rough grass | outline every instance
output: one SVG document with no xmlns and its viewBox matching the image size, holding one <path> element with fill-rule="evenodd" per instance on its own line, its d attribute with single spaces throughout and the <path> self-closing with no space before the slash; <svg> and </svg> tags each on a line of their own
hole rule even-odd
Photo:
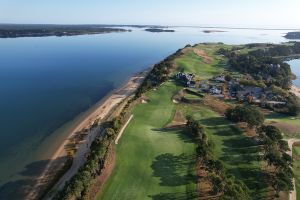
<svg viewBox="0 0 300 200">
<path fill-rule="evenodd" d="M 192 140 L 184 135 L 181 130 L 164 130 L 163 127 L 171 121 L 175 112 L 175 104 L 172 103 L 171 97 L 179 89 L 172 82 L 167 82 L 156 91 L 152 91 L 146 94 L 148 99 L 150 100 L 148 104 L 140 104 L 133 110 L 134 118 L 128 126 L 125 131 L 116 150 L 117 154 L 116 166 L 102 193 L 98 198 L 102 200 L 121 199 L 119 200 L 166 199 L 194 199 L 196 189 L 195 164 L 195 145 Z"/>
<path fill-rule="evenodd" d="M 276 126 L 284 133 L 287 138 L 300 138 L 300 117 L 293 117 L 286 115 L 272 112 L 266 116 L 266 122 Z"/>
</svg>

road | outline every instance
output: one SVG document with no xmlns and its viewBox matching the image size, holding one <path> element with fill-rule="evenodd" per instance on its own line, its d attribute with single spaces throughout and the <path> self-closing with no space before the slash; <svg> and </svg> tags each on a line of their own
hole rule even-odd
<svg viewBox="0 0 300 200">
<path fill-rule="evenodd" d="M 300 142 L 300 139 L 289 139 L 287 140 L 288 144 L 288 145 L 290 149 L 291 150 L 287 152 L 291 157 L 292 155 L 292 151 L 294 143 L 299 142 Z M 293 183 L 294 187 L 293 191 L 290 192 L 289 196 L 289 200 L 297 200 L 296 191 L 295 183 L 295 179 L 293 177 Z"/>
</svg>

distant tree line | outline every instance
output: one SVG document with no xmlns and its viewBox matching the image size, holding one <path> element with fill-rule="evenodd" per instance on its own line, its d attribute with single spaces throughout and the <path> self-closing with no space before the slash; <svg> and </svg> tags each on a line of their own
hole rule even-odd
<svg viewBox="0 0 300 200">
<path fill-rule="evenodd" d="M 56 36 L 60 37 L 61 36 L 73 36 L 78 35 L 99 34 L 103 33 L 120 32 L 124 32 L 128 31 L 128 30 L 120 28 L 111 28 L 105 27 L 91 26 L 69 25 L 53 26 L 43 25 L 45 26 L 39 25 L 41 26 L 35 25 L 37 26 L 28 26 L 30 27 L 24 26 L 0 26 L 0 38 L 8 38 L 29 37 L 37 37 Z"/>
<path fill-rule="evenodd" d="M 300 39 L 300 32 L 288 32 L 284 37 L 288 39 Z"/>
</svg>

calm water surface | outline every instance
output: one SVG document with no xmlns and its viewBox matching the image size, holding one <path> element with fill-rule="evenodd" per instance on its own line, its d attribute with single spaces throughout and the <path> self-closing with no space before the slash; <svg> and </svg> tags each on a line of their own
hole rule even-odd
<svg viewBox="0 0 300 200">
<path fill-rule="evenodd" d="M 300 59 L 294 59 L 296 60 L 292 60 L 288 62 L 290 65 L 293 72 L 297 77 L 296 80 L 293 81 L 296 86 L 300 87 Z"/>
<path fill-rule="evenodd" d="M 141 29 L 133 29 L 134 32 L 84 36 L 4 39 L 0 39 L 0 181 L 0 199 L 19 199 L 16 195 L 16 188 L 26 184 L 29 178 L 37 174 L 50 156 L 60 144 L 61 140 L 68 133 L 63 131 L 55 131 L 60 127 L 94 104 L 133 75 L 155 63 L 187 44 L 193 44 L 203 42 L 222 42 L 230 44 L 239 44 L 257 42 L 268 42 L 277 43 L 287 41 L 281 36 L 288 31 L 244 30 L 227 30 L 228 32 L 205 34 L 201 28 L 176 28 L 176 33 L 152 33 L 146 32 Z"/>
</svg>

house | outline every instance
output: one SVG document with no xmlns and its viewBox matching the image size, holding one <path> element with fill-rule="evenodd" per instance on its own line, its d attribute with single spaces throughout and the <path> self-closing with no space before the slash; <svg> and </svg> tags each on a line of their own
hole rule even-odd
<svg viewBox="0 0 300 200">
<path fill-rule="evenodd" d="M 193 74 L 188 74 L 180 72 L 177 74 L 176 75 L 176 79 L 180 80 L 182 83 L 189 87 L 192 86 L 190 87 L 195 87 L 195 83 L 196 84 L 193 80 L 194 76 Z"/>
<path fill-rule="evenodd" d="M 209 92 L 210 86 L 207 82 L 203 81 L 201 81 L 199 87 L 200 87 L 199 91 L 202 92 Z"/>
<path fill-rule="evenodd" d="M 187 84 L 187 86 L 191 88 L 195 88 L 196 86 L 196 82 L 194 81 L 188 81 Z"/>
<path fill-rule="evenodd" d="M 280 64 L 271 64 L 268 66 L 272 69 L 277 69 L 281 67 Z"/>
<path fill-rule="evenodd" d="M 218 82 L 226 82 L 225 77 L 224 75 L 220 75 L 215 77 L 214 76 L 214 80 Z"/>
<path fill-rule="evenodd" d="M 211 88 L 210 88 L 209 92 L 212 94 L 217 94 L 218 95 L 222 93 L 222 91 L 216 87 L 214 86 Z"/>
<path fill-rule="evenodd" d="M 258 87 L 251 86 L 247 86 L 245 87 L 241 87 L 236 90 L 236 94 L 234 95 L 243 100 L 244 100 L 249 96 L 251 96 L 252 100 L 254 100 L 259 99 L 264 92 L 264 90 L 262 88 Z M 233 93 L 234 92 L 230 93 L 233 94 Z"/>
</svg>

